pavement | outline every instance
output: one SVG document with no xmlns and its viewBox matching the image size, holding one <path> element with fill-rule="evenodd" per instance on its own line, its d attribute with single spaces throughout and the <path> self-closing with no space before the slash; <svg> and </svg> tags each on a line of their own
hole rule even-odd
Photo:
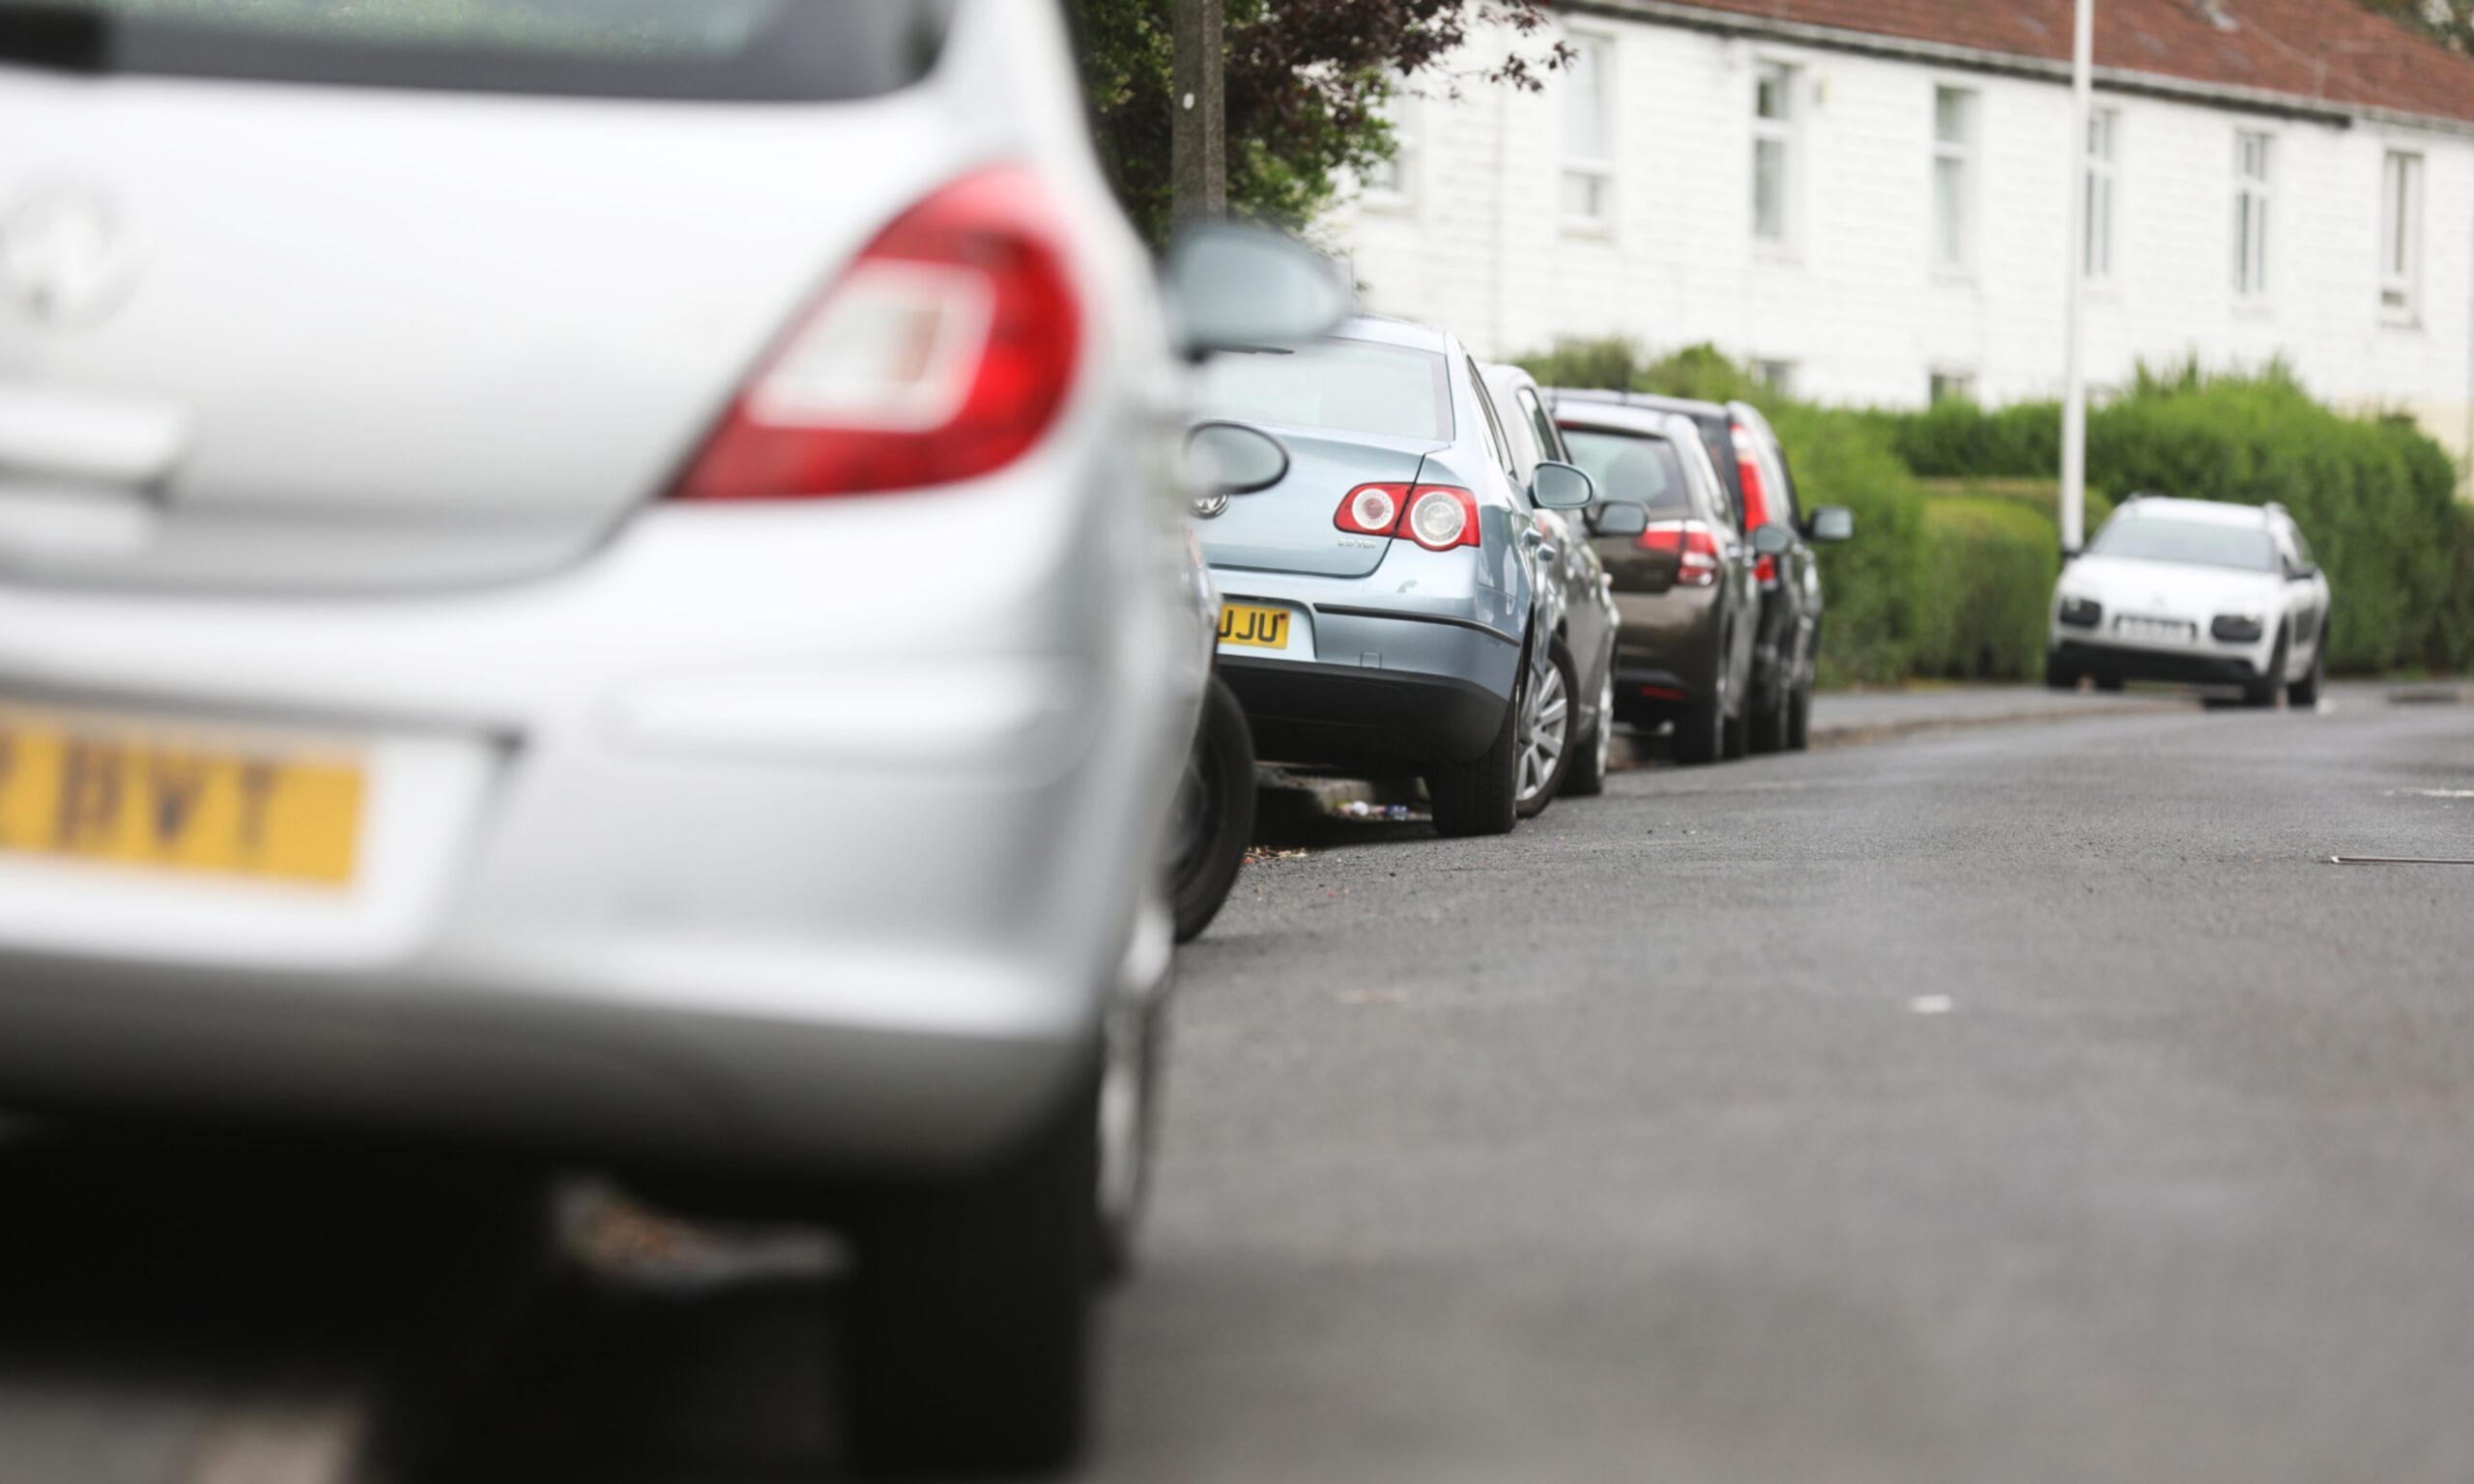
<svg viewBox="0 0 2474 1484">
<path fill-rule="evenodd" d="M 1641 768 L 1500 840 L 1441 842 L 1424 822 L 1301 819 L 1183 962 L 1157 1204 L 1140 1273 L 1109 1302 L 1104 1419 L 1090 1484 L 1584 1481 L 2124 1481 L 2464 1484 L 2474 1468 L 2474 867 L 2337 867 L 2331 856 L 2474 857 L 2474 707 L 2393 704 L 2379 688 L 2338 687 L 2317 715 L 2088 697 L 1828 701 L 1817 718 L 1892 739 L 1702 769 Z M 0 1479 L 197 1479 L 236 1410 L 282 1446 L 303 1484 L 334 1451 L 427 1418 L 440 1477 L 745 1480 L 832 1476 L 833 1425 L 810 1405 L 834 1362 L 831 1261 L 705 1282 L 624 1273 L 563 1279 L 494 1346 L 477 1406 L 401 1413 L 367 1334 L 437 1334 L 425 1303 L 359 1311 L 324 1290 L 277 1307 L 351 1316 L 343 1361 L 298 1341 L 242 1368 L 246 1323 L 157 1327 L 146 1304 L 95 1276 L 32 1337 L 0 1325 Z M 12 1271 L 83 1272 L 77 1201 L 51 1201 L 41 1245 L 0 1231 Z M 372 1416 L 321 1409 L 317 1384 L 364 1376 Z M 238 1298 L 289 1285 L 235 1253 Z M 148 1268 L 106 1243 L 92 1266 Z M 65 1467 L 82 1447 L 127 1466 Z"/>
</svg>

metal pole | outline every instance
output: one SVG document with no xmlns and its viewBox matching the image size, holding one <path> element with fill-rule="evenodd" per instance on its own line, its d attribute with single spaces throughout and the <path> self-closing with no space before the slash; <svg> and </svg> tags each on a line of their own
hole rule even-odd
<svg viewBox="0 0 2474 1484">
<path fill-rule="evenodd" d="M 2086 392 L 2083 344 L 2088 223 L 2087 181 L 2089 133 L 2092 110 L 2093 0 L 2076 0 L 2072 91 L 2072 128 L 2069 181 L 2069 231 L 2066 267 L 2067 307 L 2061 483 L 2058 516 L 2063 554 L 2075 555 L 2085 543 L 2085 512 Z"/>
<path fill-rule="evenodd" d="M 1226 211 L 1223 0 L 1173 0 L 1171 215 L 1178 223 L 1199 216 L 1222 216 Z"/>
</svg>

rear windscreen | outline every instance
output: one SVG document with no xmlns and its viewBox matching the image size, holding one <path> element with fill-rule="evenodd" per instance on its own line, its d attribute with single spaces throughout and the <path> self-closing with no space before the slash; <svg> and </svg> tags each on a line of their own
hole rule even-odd
<svg viewBox="0 0 2474 1484">
<path fill-rule="evenodd" d="M 1447 366 L 1444 357 L 1419 349 L 1334 338 L 1294 352 L 1270 351 L 1223 355 L 1206 364 L 1198 380 L 1198 401 L 1204 416 L 1441 442 L 1453 437 Z"/>
<path fill-rule="evenodd" d="M 1676 447 L 1664 439 L 1568 428 L 1563 433 L 1574 462 L 1592 476 L 1602 499 L 1647 504 L 1654 519 L 1688 519 L 1694 515 L 1686 474 Z"/>
<path fill-rule="evenodd" d="M 0 58 L 70 70 L 347 85 L 617 97 L 806 101 L 856 100 L 893 92 L 920 80 L 935 61 L 955 0 L 0 0 Z"/>
</svg>

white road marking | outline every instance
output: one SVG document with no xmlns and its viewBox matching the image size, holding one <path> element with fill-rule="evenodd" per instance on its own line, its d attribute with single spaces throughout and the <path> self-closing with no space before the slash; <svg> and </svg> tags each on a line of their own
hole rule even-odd
<svg viewBox="0 0 2474 1484">
<path fill-rule="evenodd" d="M 2474 799 L 2474 789 L 2401 788 L 2386 790 L 2386 796 L 2393 797 L 2401 796 L 2454 800 Z"/>
<path fill-rule="evenodd" d="M 1949 995 L 1930 994 L 1914 996 L 1910 1000 L 1910 1010 L 1916 1014 L 1935 1015 L 1950 1013 L 1955 1006 Z"/>
</svg>

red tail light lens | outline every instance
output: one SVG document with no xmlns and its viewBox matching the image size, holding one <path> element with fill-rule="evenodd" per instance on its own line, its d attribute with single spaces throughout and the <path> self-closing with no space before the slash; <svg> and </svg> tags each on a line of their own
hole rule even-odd
<svg viewBox="0 0 2474 1484">
<path fill-rule="evenodd" d="M 1757 445 L 1744 424 L 1731 424 L 1731 433 L 1745 502 L 1745 530 L 1749 532 L 1768 523 L 1766 491 L 1760 468 Z M 1756 558 L 1755 577 L 1766 585 L 1775 582 L 1775 558 L 1767 556 Z"/>
<path fill-rule="evenodd" d="M 1679 559 L 1678 585 L 1689 586 L 1712 586 L 1716 583 L 1721 552 L 1714 531 L 1703 522 L 1689 521 L 1653 523 L 1639 537 L 1636 544 L 1644 551 L 1678 554 Z"/>
<path fill-rule="evenodd" d="M 1353 489 L 1342 501 L 1335 520 L 1336 527 L 1343 532 L 1389 538 L 1396 532 L 1402 509 L 1412 488 L 1403 484 L 1369 484 Z"/>
<path fill-rule="evenodd" d="M 881 233 L 800 319 L 746 385 L 681 482 L 677 497 L 694 499 L 792 499 L 875 493 L 946 484 L 994 472 L 1026 452 L 1050 428 L 1069 391 L 1079 352 L 1082 315 L 1045 190 L 1026 169 L 1002 167 L 963 178 L 907 211 Z"/>
<path fill-rule="evenodd" d="M 1475 496 L 1465 489 L 1433 485 L 1369 484 L 1351 490 L 1341 502 L 1335 518 L 1336 528 L 1354 534 L 1410 539 L 1432 552 L 1481 544 Z"/>
</svg>

